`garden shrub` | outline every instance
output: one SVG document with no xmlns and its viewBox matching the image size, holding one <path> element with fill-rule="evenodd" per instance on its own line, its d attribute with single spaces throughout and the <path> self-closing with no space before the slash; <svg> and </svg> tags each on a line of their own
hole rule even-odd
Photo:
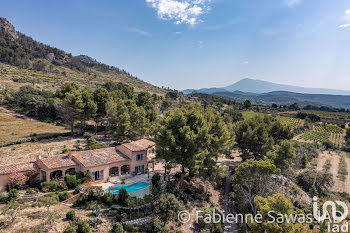
<svg viewBox="0 0 350 233">
<path fill-rule="evenodd" d="M 82 221 L 79 221 L 77 225 L 78 225 L 77 232 L 78 233 L 88 233 L 90 232 L 90 228 L 89 224 L 85 221 L 81 220 Z"/>
<path fill-rule="evenodd" d="M 70 225 L 65 229 L 64 233 L 76 233 L 77 231 L 76 230 L 76 226 L 72 224 Z"/>
<path fill-rule="evenodd" d="M 14 189 L 10 189 L 8 193 L 8 199 L 7 197 L 8 202 L 13 201 L 15 201 L 18 197 L 18 190 Z"/>
<path fill-rule="evenodd" d="M 115 217 L 116 221 L 119 222 L 123 219 L 122 218 L 121 214 L 117 213 Z"/>
<path fill-rule="evenodd" d="M 66 219 L 72 221 L 74 221 L 76 218 L 76 214 L 74 210 L 71 210 L 67 212 L 66 215 Z"/>
<path fill-rule="evenodd" d="M 105 193 L 103 197 L 103 201 L 106 205 L 111 206 L 113 204 L 114 198 L 114 194 L 108 192 L 106 193 Z"/>
<path fill-rule="evenodd" d="M 76 175 L 74 175 L 66 174 L 65 179 L 67 186 L 70 189 L 74 189 L 81 183 L 78 183 Z"/>
<path fill-rule="evenodd" d="M 124 189 L 120 189 L 119 192 L 117 200 L 118 203 L 122 205 L 126 205 L 126 201 L 129 196 L 126 190 Z"/>
<path fill-rule="evenodd" d="M 70 198 L 71 194 L 66 191 L 65 191 L 63 192 L 62 192 L 58 194 L 59 200 L 61 202 L 66 200 Z"/>
<path fill-rule="evenodd" d="M 7 202 L 8 198 L 8 192 L 1 192 L 0 195 L 0 202 Z"/>
<path fill-rule="evenodd" d="M 44 182 L 40 184 L 40 189 L 44 192 L 50 192 L 63 191 L 64 189 L 64 188 L 63 184 L 57 181 L 50 181 L 48 182 Z"/>
<path fill-rule="evenodd" d="M 147 193 L 143 198 L 145 203 L 148 203 L 152 202 L 153 199 L 151 195 L 147 195 Z"/>
<path fill-rule="evenodd" d="M 74 190 L 74 194 L 76 194 L 80 193 L 80 186 L 76 186 Z"/>
<path fill-rule="evenodd" d="M 118 222 L 117 222 L 113 225 L 112 232 L 115 233 L 123 233 L 124 231 L 123 226 Z"/>
<path fill-rule="evenodd" d="M 152 185 L 154 186 L 158 186 L 160 179 L 160 174 L 159 173 L 155 173 L 152 177 Z"/>
</svg>

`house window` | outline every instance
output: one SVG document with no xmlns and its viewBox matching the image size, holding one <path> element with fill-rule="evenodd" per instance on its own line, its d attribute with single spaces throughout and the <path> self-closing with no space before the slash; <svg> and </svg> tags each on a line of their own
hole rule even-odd
<svg viewBox="0 0 350 233">
<path fill-rule="evenodd" d="M 136 161 L 143 160 L 143 154 L 137 154 L 136 157 Z"/>
<path fill-rule="evenodd" d="M 104 170 L 100 170 L 102 171 L 98 171 L 92 172 L 92 175 L 93 181 L 102 180 L 103 180 L 104 176 Z"/>
<path fill-rule="evenodd" d="M 135 166 L 135 174 L 144 174 L 144 165 L 139 165 L 141 166 Z"/>
</svg>

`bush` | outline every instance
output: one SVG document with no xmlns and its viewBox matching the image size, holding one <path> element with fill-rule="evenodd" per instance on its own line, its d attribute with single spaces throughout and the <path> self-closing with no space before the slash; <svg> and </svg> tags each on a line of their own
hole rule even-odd
<svg viewBox="0 0 350 233">
<path fill-rule="evenodd" d="M 44 192 L 50 192 L 63 191 L 64 189 L 64 187 L 60 182 L 56 181 L 50 181 L 48 182 L 44 182 L 40 184 L 40 189 Z"/>
<path fill-rule="evenodd" d="M 145 203 L 150 203 L 153 199 L 151 195 L 147 195 L 147 193 L 143 198 Z"/>
<path fill-rule="evenodd" d="M 66 219 L 72 221 L 74 221 L 76 218 L 76 214 L 74 210 L 71 210 L 67 212 L 66 215 Z"/>
<path fill-rule="evenodd" d="M 113 203 L 114 199 L 114 195 L 112 193 L 106 192 L 108 193 L 105 193 L 103 197 L 103 201 L 106 205 L 111 206 Z"/>
<path fill-rule="evenodd" d="M 7 202 L 8 198 L 8 193 L 6 192 L 1 192 L 0 195 L 0 202 Z"/>
<path fill-rule="evenodd" d="M 126 224 L 124 225 L 123 226 L 124 230 L 127 232 L 139 232 L 139 227 L 127 224 Z"/>
<path fill-rule="evenodd" d="M 65 229 L 64 233 L 76 233 L 77 231 L 76 232 L 76 227 L 74 225 L 70 225 Z"/>
<path fill-rule="evenodd" d="M 90 228 L 89 224 L 85 221 L 79 221 L 77 225 L 78 225 L 77 232 L 78 233 L 88 233 L 90 232 Z"/>
<path fill-rule="evenodd" d="M 67 187 L 70 189 L 75 189 L 79 184 L 77 180 L 77 179 L 76 175 L 74 175 L 66 174 L 65 178 L 66 184 L 67 182 Z"/>
<path fill-rule="evenodd" d="M 116 221 L 119 222 L 123 219 L 122 218 L 121 214 L 117 213 L 115 217 Z"/>
<path fill-rule="evenodd" d="M 80 186 L 76 186 L 74 190 L 74 194 L 78 194 L 80 191 Z"/>
<path fill-rule="evenodd" d="M 115 233 L 123 233 L 124 232 L 123 227 L 119 222 L 117 222 L 113 225 L 112 232 Z"/>
<path fill-rule="evenodd" d="M 126 200 L 129 196 L 126 190 L 124 189 L 120 189 L 119 192 L 117 202 L 122 205 L 125 205 L 126 204 Z"/>
<path fill-rule="evenodd" d="M 70 199 L 71 194 L 66 191 L 62 192 L 58 194 L 59 200 L 61 202 L 67 200 L 69 197 Z"/>
<path fill-rule="evenodd" d="M 11 201 L 15 201 L 18 197 L 18 190 L 14 189 L 10 189 L 8 193 L 8 198 L 6 199 L 10 202 Z"/>
<path fill-rule="evenodd" d="M 171 220 L 175 220 L 177 219 L 177 215 L 179 211 L 184 209 L 182 202 L 177 199 L 174 194 L 166 193 L 162 193 L 164 194 L 161 194 L 160 198 L 153 203 L 154 213 L 156 213 L 163 222 L 167 222 Z"/>
<path fill-rule="evenodd" d="M 152 230 L 153 228 L 153 232 L 158 233 L 169 233 L 170 231 L 166 226 L 164 222 L 163 222 L 158 219 L 156 219 L 153 223 Z"/>
<path fill-rule="evenodd" d="M 160 179 L 160 177 L 159 173 L 155 173 L 152 177 L 152 186 L 157 186 L 158 187 Z"/>
</svg>

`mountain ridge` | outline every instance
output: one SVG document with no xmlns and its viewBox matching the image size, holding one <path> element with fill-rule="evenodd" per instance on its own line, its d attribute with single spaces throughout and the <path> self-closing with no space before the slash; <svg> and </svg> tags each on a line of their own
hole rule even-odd
<svg viewBox="0 0 350 233">
<path fill-rule="evenodd" d="M 239 91 L 247 93 L 254 93 L 258 94 L 267 93 L 275 91 L 283 91 L 296 93 L 307 94 L 315 94 L 338 95 L 350 95 L 350 90 L 343 90 L 320 88 L 310 88 L 291 85 L 281 84 L 266 81 L 257 79 L 244 78 L 231 85 L 226 86 L 221 88 L 204 88 L 196 90 L 194 89 L 187 89 L 183 91 L 186 95 L 193 92 L 200 92 L 208 94 L 212 94 L 219 91 L 216 90 L 224 90 L 230 92 Z"/>
</svg>

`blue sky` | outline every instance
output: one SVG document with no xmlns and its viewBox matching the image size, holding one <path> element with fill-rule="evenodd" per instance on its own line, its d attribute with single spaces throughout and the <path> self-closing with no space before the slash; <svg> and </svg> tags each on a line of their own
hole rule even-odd
<svg viewBox="0 0 350 233">
<path fill-rule="evenodd" d="M 62 49 L 75 55 L 85 54 L 105 63 L 124 69 L 146 81 L 159 86 L 167 86 L 178 89 L 226 86 L 246 77 L 281 83 L 312 87 L 350 89 L 350 1 L 342 0 L 331 1 L 327 0 L 114 0 L 95 1 L 91 0 L 30 1 L 21 0 L 14 0 L 1 2 L 0 15 L 11 21 L 18 30 L 40 41 Z"/>
</svg>

